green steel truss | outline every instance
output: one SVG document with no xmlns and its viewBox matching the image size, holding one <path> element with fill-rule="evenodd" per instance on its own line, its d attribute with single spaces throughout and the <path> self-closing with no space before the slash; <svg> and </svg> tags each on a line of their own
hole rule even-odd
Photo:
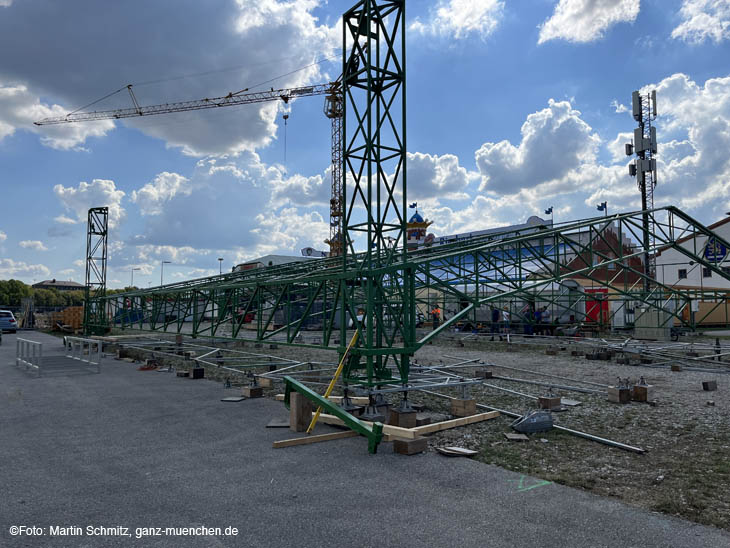
<svg viewBox="0 0 730 548">
<path fill-rule="evenodd" d="M 692 299 L 712 300 L 718 306 L 728 307 L 728 292 L 682 290 L 649 279 L 650 292 L 644 291 L 642 231 L 644 214 L 649 215 L 656 229 L 650 254 L 674 248 L 689 260 L 710 269 L 717 278 L 730 279 L 717 261 L 707 260 L 701 243 L 710 237 L 730 250 L 730 244 L 678 209 L 669 207 L 645 212 L 634 212 L 573 222 L 558 226 L 533 228 L 490 234 L 478 238 L 409 252 L 407 260 L 387 262 L 392 250 L 380 250 L 381 266 L 362 269 L 363 260 L 377 260 L 374 253 L 347 254 L 343 267 L 342 258 L 318 259 L 200 279 L 149 289 L 102 297 L 108 315 L 101 324 L 127 329 L 190 334 L 197 337 L 245 338 L 342 352 L 354 328 L 366 339 L 356 354 L 373 360 L 352 360 L 346 381 L 373 386 L 386 382 L 408 383 L 408 357 L 442 331 L 474 318 L 485 305 L 512 303 L 513 322 L 518 320 L 522 306 L 531 303 L 547 304 L 557 314 L 589 299 L 587 292 L 574 290 L 578 279 L 583 287 L 608 289 L 607 298 L 622 304 L 612 314 L 624 307 L 636 308 L 636 319 L 652 310 L 662 310 L 661 324 L 693 327 L 692 316 L 685 313 Z M 438 330 L 417 333 L 413 308 L 426 311 L 436 302 L 442 306 L 448 316 Z M 350 324 L 359 307 L 371 300 L 371 313 L 364 325 Z"/>
</svg>

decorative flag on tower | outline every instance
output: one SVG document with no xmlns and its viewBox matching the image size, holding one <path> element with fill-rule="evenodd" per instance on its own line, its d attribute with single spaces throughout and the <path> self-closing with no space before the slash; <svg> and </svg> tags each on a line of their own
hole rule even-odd
<svg viewBox="0 0 730 548">
<path fill-rule="evenodd" d="M 604 201 L 598 205 L 597 206 L 597 210 L 600 211 L 605 211 L 607 207 L 607 202 Z"/>
<path fill-rule="evenodd" d="M 409 208 L 417 208 L 417 202 L 416 202 L 409 204 Z"/>
<path fill-rule="evenodd" d="M 548 215 L 552 214 L 553 212 L 553 206 L 550 206 L 549 208 L 545 210 L 545 214 Z"/>
</svg>

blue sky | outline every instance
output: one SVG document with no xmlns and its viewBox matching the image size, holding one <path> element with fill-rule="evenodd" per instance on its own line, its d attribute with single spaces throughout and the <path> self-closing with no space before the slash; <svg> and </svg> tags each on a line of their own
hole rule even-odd
<svg viewBox="0 0 730 548">
<path fill-rule="evenodd" d="M 253 0 L 119 2 L 0 0 L 0 51 L 11 53 L 0 57 L 0 279 L 17 278 L 29 283 L 51 277 L 84 281 L 85 210 L 105 204 L 111 208 L 109 287 L 127 286 L 133 267 L 136 286 L 158 285 L 162 260 L 167 282 L 217 273 L 219 256 L 226 271 L 239 262 L 270 253 L 297 254 L 302 247 L 327 248 L 330 136 L 320 97 L 303 98 L 286 105 L 270 103 L 113 122 L 35 127 L 33 120 L 74 110 L 132 82 L 142 105 L 215 96 L 245 88 L 291 87 L 330 81 L 340 72 L 340 15 L 352 2 Z M 622 149 L 635 125 L 627 109 L 633 89 L 658 89 L 659 182 L 655 195 L 656 206 L 675 204 L 709 225 L 730 209 L 730 0 L 411 0 L 407 3 L 408 201 L 416 201 L 437 236 L 521 222 L 553 205 L 557 221 L 596 216 L 595 204 L 607 200 L 610 212 L 637 210 L 641 201 Z M 129 95 L 117 93 L 94 108 L 130 107 Z M 285 155 L 283 113 L 288 112 Z"/>
</svg>

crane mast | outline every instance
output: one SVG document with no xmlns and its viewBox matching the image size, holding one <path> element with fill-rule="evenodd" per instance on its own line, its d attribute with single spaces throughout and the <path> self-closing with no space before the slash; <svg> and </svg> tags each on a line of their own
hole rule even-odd
<svg viewBox="0 0 730 548">
<path fill-rule="evenodd" d="M 175 102 L 144 106 L 139 105 L 130 85 L 126 86 L 134 106 L 129 108 L 84 112 L 74 112 L 61 116 L 44 118 L 33 123 L 39 126 L 105 120 L 112 120 L 217 108 L 281 100 L 288 103 L 292 98 L 325 95 L 324 113 L 331 121 L 331 156 L 332 192 L 330 202 L 330 238 L 324 242 L 330 246 L 330 256 L 340 256 L 343 248 L 341 225 L 343 212 L 342 181 L 342 121 L 344 104 L 340 79 L 334 82 L 294 88 L 271 89 L 267 91 L 251 92 L 246 89 L 223 96 L 196 100 Z"/>
</svg>

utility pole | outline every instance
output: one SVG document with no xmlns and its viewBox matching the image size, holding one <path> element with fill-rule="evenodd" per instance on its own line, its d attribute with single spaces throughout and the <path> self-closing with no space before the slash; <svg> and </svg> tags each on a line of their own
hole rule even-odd
<svg viewBox="0 0 730 548">
<path fill-rule="evenodd" d="M 218 258 L 219 264 L 219 275 L 222 276 L 222 263 L 224 259 L 220 257 Z"/>
<path fill-rule="evenodd" d="M 163 280 L 164 264 L 169 264 L 172 262 L 170 261 L 163 261 L 165 260 L 161 261 L 161 269 L 160 286 L 164 285 L 163 284 Z"/>
<path fill-rule="evenodd" d="M 134 277 L 134 271 L 138 271 L 142 269 L 139 267 L 135 268 L 131 268 L 131 278 L 130 287 L 134 287 L 133 279 Z"/>
<path fill-rule="evenodd" d="M 653 209 L 653 192 L 657 183 L 656 160 L 657 146 L 656 129 L 651 122 L 657 118 L 656 89 L 643 96 L 637 91 L 632 92 L 632 112 L 634 119 L 638 122 L 638 126 L 634 131 L 633 143 L 625 144 L 625 151 L 627 156 L 637 155 L 635 161 L 629 164 L 629 174 L 636 177 L 642 200 L 642 213 L 645 279 L 644 283 L 644 292 L 648 296 L 650 289 L 650 280 L 654 274 L 653 260 L 650 254 L 650 248 L 652 236 L 648 210 Z"/>
</svg>

